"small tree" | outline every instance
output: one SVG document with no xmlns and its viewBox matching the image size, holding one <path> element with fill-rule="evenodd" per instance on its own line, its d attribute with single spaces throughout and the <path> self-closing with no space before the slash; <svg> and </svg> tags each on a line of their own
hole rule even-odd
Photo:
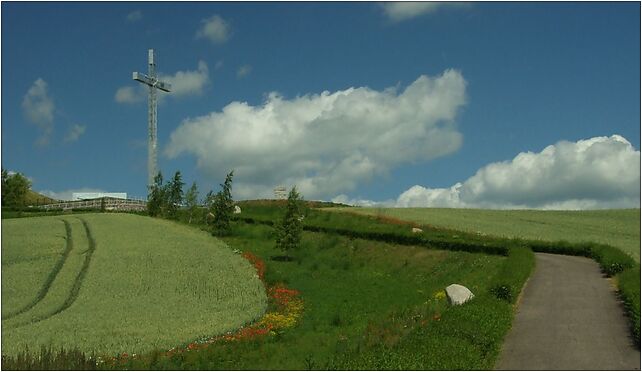
<svg viewBox="0 0 642 372">
<path fill-rule="evenodd" d="M 161 172 L 159 171 L 157 175 L 154 178 L 154 182 L 150 189 L 148 197 L 147 207 L 149 215 L 153 217 L 157 216 L 161 216 L 163 211 L 163 206 L 165 198 L 165 189 L 163 185 L 163 177 Z"/>
<path fill-rule="evenodd" d="M 176 171 L 176 172 L 171 182 L 166 185 L 165 200 L 166 213 L 164 215 L 165 217 L 173 219 L 177 219 L 177 212 L 179 208 L 183 201 L 183 190 L 182 190 L 184 183 L 183 184 L 180 171 Z"/>
<path fill-rule="evenodd" d="M 192 185 L 187 192 L 185 196 L 186 205 L 189 213 L 188 223 L 191 224 L 192 219 L 198 207 L 198 191 L 197 186 L 194 181 Z"/>
<path fill-rule="evenodd" d="M 290 191 L 288 196 L 286 210 L 281 223 L 277 226 L 276 243 L 277 248 L 284 252 L 285 256 L 289 257 L 290 252 L 294 251 L 299 249 L 301 241 L 302 229 L 302 200 L 300 195 L 294 186 Z"/>
<path fill-rule="evenodd" d="M 230 224 L 234 209 L 233 199 L 231 194 L 233 171 L 226 175 L 225 183 L 221 184 L 222 190 L 218 192 L 214 198 L 213 206 L 214 212 L 214 220 L 213 233 L 219 235 L 223 235 L 229 232 Z"/>
<path fill-rule="evenodd" d="M 214 207 L 215 195 L 211 189 L 206 195 L 203 202 L 205 208 L 203 216 L 203 220 L 206 225 L 207 225 L 209 221 L 210 215 L 214 216 Z"/>
<path fill-rule="evenodd" d="M 26 203 L 27 194 L 31 187 L 31 182 L 19 172 L 9 176 L 5 170 L 2 175 L 3 181 L 2 188 L 2 204 L 16 210 L 22 210 Z"/>
</svg>

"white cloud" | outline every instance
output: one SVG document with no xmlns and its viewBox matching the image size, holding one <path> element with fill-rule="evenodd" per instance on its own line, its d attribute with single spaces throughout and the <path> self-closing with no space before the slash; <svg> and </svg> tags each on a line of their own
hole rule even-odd
<svg viewBox="0 0 642 372">
<path fill-rule="evenodd" d="M 398 22 L 416 17 L 422 15 L 436 12 L 437 10 L 449 7 L 450 8 L 460 8 L 469 6 L 469 3 L 459 2 L 430 2 L 420 1 L 418 2 L 386 2 L 381 4 L 384 14 L 393 22 Z"/>
<path fill-rule="evenodd" d="M 492 163 L 478 170 L 476 174 L 464 182 L 447 189 L 442 188 L 432 189 L 416 185 L 401 194 L 397 200 L 396 207 L 453 207 L 515 209 L 584 209 L 607 208 L 640 208 L 640 151 L 636 151 L 626 139 L 618 135 L 608 137 L 596 137 L 575 142 L 562 141 L 547 147 L 539 153 L 523 152 L 510 161 Z"/>
<path fill-rule="evenodd" d="M 461 183 L 458 183 L 449 188 L 443 188 L 431 189 L 416 185 L 402 193 L 398 198 L 395 204 L 396 207 L 431 206 L 432 207 L 448 207 L 455 208 L 464 206 L 459 198 L 459 191 L 462 185 Z"/>
<path fill-rule="evenodd" d="M 209 82 L 209 70 L 206 62 L 200 60 L 196 70 L 178 71 L 172 75 L 160 75 L 158 79 L 171 84 L 171 91 L 169 94 L 162 92 L 157 93 L 157 97 L 160 101 L 169 96 L 176 98 L 191 95 L 200 95 Z M 127 86 L 118 88 L 115 94 L 114 98 L 116 102 L 131 104 L 141 102 L 147 99 L 148 90 L 146 85 L 137 82 L 135 86 Z"/>
<path fill-rule="evenodd" d="M 72 126 L 71 126 L 68 131 L 64 139 L 65 142 L 71 143 L 76 141 L 81 137 L 79 136 L 83 135 L 86 129 L 86 126 L 77 124 L 76 124 Z"/>
<path fill-rule="evenodd" d="M 141 20 L 143 15 L 142 16 L 142 12 L 140 10 L 136 10 L 131 12 L 126 16 L 126 19 L 130 22 L 135 22 Z"/>
<path fill-rule="evenodd" d="M 114 98 L 116 102 L 121 103 L 126 103 L 131 104 L 140 102 L 144 100 L 146 95 L 146 91 L 142 85 L 135 88 L 130 86 L 120 87 L 116 92 Z"/>
<path fill-rule="evenodd" d="M 49 143 L 51 135 L 53 131 L 53 119 L 55 107 L 53 101 L 49 96 L 47 90 L 47 84 L 43 79 L 38 78 L 29 89 L 23 99 L 22 106 L 23 112 L 28 120 L 36 125 L 40 130 L 41 134 L 40 138 L 35 142 L 39 145 L 45 145 Z"/>
<path fill-rule="evenodd" d="M 466 82 L 458 71 L 448 70 L 436 77 L 421 76 L 400 93 L 395 87 L 379 91 L 364 87 L 301 96 L 288 100 L 275 93 L 270 93 L 262 105 L 252 106 L 244 102 L 232 102 L 221 111 L 197 118 L 185 119 L 172 134 L 165 152 L 172 159 L 184 153 L 193 154 L 200 169 L 213 180 L 219 180 L 229 169 L 235 169 L 235 198 L 270 197 L 276 185 L 296 186 L 306 198 L 326 197 L 355 189 L 358 184 L 386 174 L 395 166 L 404 163 L 430 160 L 456 151 L 461 146 L 461 134 L 457 131 L 454 121 L 457 112 L 466 102 Z"/>
<path fill-rule="evenodd" d="M 190 95 L 198 95 L 202 94 L 204 88 L 209 81 L 209 70 L 206 62 L 199 60 L 197 70 L 178 71 L 173 75 L 161 75 L 160 80 L 170 83 L 172 87 L 170 96 L 176 97 Z"/>
<path fill-rule="evenodd" d="M 57 192 L 49 190 L 37 191 L 41 194 L 56 200 L 60 200 L 65 201 L 73 200 L 72 193 L 80 193 L 101 192 L 105 192 L 104 190 L 92 188 L 79 188 L 77 189 L 73 189 Z"/>
<path fill-rule="evenodd" d="M 201 21 L 202 27 L 197 31 L 196 36 L 198 38 L 204 38 L 209 39 L 212 43 L 216 44 L 220 44 L 225 42 L 229 39 L 230 35 L 230 27 L 229 22 L 226 21 L 218 15 L 213 15 L 211 18 L 205 19 Z"/>
</svg>

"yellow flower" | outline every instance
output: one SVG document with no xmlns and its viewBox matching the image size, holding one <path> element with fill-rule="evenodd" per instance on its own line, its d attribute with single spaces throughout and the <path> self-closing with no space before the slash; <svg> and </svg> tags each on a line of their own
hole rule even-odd
<svg viewBox="0 0 642 372">
<path fill-rule="evenodd" d="M 446 298 L 446 294 L 445 291 L 441 290 L 437 292 L 433 295 L 434 299 L 439 300 Z"/>
</svg>

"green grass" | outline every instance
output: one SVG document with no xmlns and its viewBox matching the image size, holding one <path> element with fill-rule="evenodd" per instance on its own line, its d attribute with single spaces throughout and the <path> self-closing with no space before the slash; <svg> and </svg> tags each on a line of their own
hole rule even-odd
<svg viewBox="0 0 642 372">
<path fill-rule="evenodd" d="M 424 225 L 481 233 L 501 237 L 511 237 L 527 239 L 551 241 L 565 240 L 571 242 L 596 242 L 614 246 L 633 256 L 636 261 L 640 263 L 640 209 L 575 211 L 504 210 L 456 209 L 422 208 L 352 208 L 331 208 L 335 211 L 346 211 L 377 216 L 387 216 Z"/>
<path fill-rule="evenodd" d="M 286 262 L 269 260 L 282 253 L 274 249 L 273 229 L 265 225 L 236 223 L 232 234 L 224 239 L 231 247 L 255 253 L 267 262 L 266 281 L 273 283 L 280 282 L 300 291 L 305 304 L 305 312 L 299 326 L 279 335 L 266 338 L 263 342 L 252 341 L 215 345 L 205 350 L 194 351 L 182 357 L 163 359 L 152 365 L 149 361 L 132 363 L 123 367 L 130 369 L 244 369 L 263 370 L 280 369 L 333 368 L 352 351 L 366 346 L 368 338 L 381 338 L 381 342 L 391 346 L 399 345 L 409 332 L 418 326 L 417 319 L 431 320 L 434 315 L 450 311 L 445 298 L 435 299 L 435 294 L 450 284 L 459 283 L 467 286 L 481 298 L 489 298 L 490 288 L 507 259 L 503 257 L 474 253 L 433 250 L 415 246 L 399 246 L 382 242 L 348 238 L 333 234 L 304 232 L 302 250 L 293 253 L 294 261 Z M 449 354 L 450 360 L 444 360 L 445 365 L 451 365 L 456 351 L 448 344 L 443 344 L 442 352 Z M 503 302 L 504 310 L 510 312 L 510 304 Z M 471 363 L 468 368 L 475 368 L 481 364 Z M 500 337 L 494 340 L 497 348 L 501 341 Z M 432 338 L 427 332 L 424 337 Z"/>
<path fill-rule="evenodd" d="M 2 227 L 3 232 L 2 245 L 2 320 L 21 311 L 36 302 L 46 289 L 46 285 L 52 278 L 52 273 L 63 255 L 66 245 L 64 223 L 60 220 L 48 218 L 33 218 L 28 224 L 18 220 L 2 220 Z"/>
<path fill-rule="evenodd" d="M 566 236 L 558 238 L 541 238 L 548 231 L 571 231 L 569 224 L 578 218 L 578 230 L 588 236 L 602 224 L 606 234 L 617 235 L 614 231 L 632 231 L 630 223 L 619 220 L 624 214 L 639 222 L 639 211 L 616 211 L 610 223 L 607 211 L 596 211 L 593 222 L 581 213 L 547 212 L 541 217 L 538 212 L 526 211 L 521 220 L 509 213 L 493 222 L 492 214 L 504 211 L 489 211 L 489 221 L 498 226 L 512 219 L 516 221 L 510 233 L 498 234 L 467 228 L 467 232 L 453 230 L 451 225 L 444 228 L 425 228 L 423 234 L 412 234 L 409 228 L 426 222 L 407 223 L 390 218 L 378 218 L 382 211 L 369 216 L 327 212 L 311 209 L 306 212 L 303 249 L 294 253 L 292 262 L 274 261 L 269 258 L 283 254 L 274 248 L 274 224 L 282 213 L 279 203 L 265 202 L 257 203 L 241 203 L 243 212 L 234 223 L 232 232 L 223 239 L 231 248 L 255 253 L 267 262 L 266 280 L 270 283 L 280 282 L 300 291 L 305 304 L 304 316 L 296 327 L 262 339 L 215 344 L 206 349 L 165 357 L 152 351 L 119 367 L 126 369 L 225 369 L 244 370 L 297 369 L 404 370 L 492 369 L 513 316 L 515 302 L 534 266 L 533 250 L 587 256 L 599 262 L 604 272 L 615 277 L 634 332 L 639 340 L 640 288 L 639 265 L 619 249 L 607 245 L 615 241 L 591 242 L 589 238 L 574 240 Z M 472 289 L 477 297 L 463 306 L 451 307 L 437 293 L 450 283 L 461 283 Z M 528 235 L 517 231 L 525 231 L 539 224 L 541 235 Z M 79 357 L 78 366 L 87 359 Z M 195 223 L 192 228 L 206 228 Z"/>
<path fill-rule="evenodd" d="M 280 282 L 300 291 L 305 304 L 304 316 L 297 327 L 261 340 L 215 344 L 206 349 L 167 357 L 151 353 L 120 367 L 127 369 L 338 369 L 371 369 L 377 366 L 386 369 L 430 368 L 453 369 L 485 369 L 492 368 L 512 318 L 512 298 L 499 299 L 491 290 L 499 283 L 512 285 L 511 290 L 518 293 L 533 267 L 533 256 L 530 250 L 514 245 L 504 252 L 508 256 L 466 252 L 456 248 L 466 234 L 453 237 L 450 232 L 437 232 L 437 237 L 452 244 L 453 251 L 440 250 L 430 245 L 415 246 L 402 238 L 403 246 L 391 242 L 361 239 L 355 235 L 386 230 L 391 240 L 408 226 L 382 224 L 374 219 L 349 217 L 310 210 L 305 220 L 308 228 L 324 227 L 317 232 L 304 231 L 303 249 L 292 253 L 294 260 L 290 262 L 274 261 L 270 257 L 281 255 L 275 248 L 273 222 L 279 218 L 280 210 L 272 203 L 242 203 L 243 218 L 254 222 L 235 221 L 232 233 L 223 239 L 233 248 L 255 253 L 267 262 L 266 280 L 271 283 Z M 464 306 L 452 307 L 438 293 L 451 283 L 460 283 L 472 289 L 477 298 Z M 359 356 L 381 354 L 383 350 L 398 358 L 392 363 L 379 361 L 374 364 Z M 490 243 L 489 239 L 481 237 L 475 242 L 481 245 Z M 467 358 L 461 359 L 461 351 L 466 351 Z"/>
<path fill-rule="evenodd" d="M 73 248 L 43 298 L 31 309 L 2 322 L 2 355 L 16 355 L 27 347 L 37 351 L 42 344 L 55 350 L 61 347 L 70 350 L 77 347 L 88 353 L 140 353 L 158 348 L 165 349 L 202 337 L 233 330 L 263 314 L 266 304 L 265 292 L 251 265 L 224 244 L 205 233 L 172 222 L 127 214 L 83 214 L 75 216 L 64 216 L 3 220 L 3 262 L 39 262 L 27 260 L 37 255 L 36 251 L 46 251 L 56 247 L 60 253 L 65 249 L 65 230 L 63 220 L 70 222 Z M 31 301 L 37 294 L 48 274 L 46 269 L 30 287 L 17 285 L 35 269 L 28 265 L 20 270 L 2 271 L 3 315 L 5 294 L 22 293 L 23 301 L 9 306 L 15 309 Z M 54 266 L 55 259 L 49 259 L 48 269 Z M 43 225 L 51 225 L 58 228 L 42 229 Z"/>
<path fill-rule="evenodd" d="M 50 284 L 34 306 L 26 311 L 4 320 L 2 325 L 3 329 L 14 328 L 43 320 L 62 310 L 73 293 L 76 282 L 76 278 L 81 271 L 87 252 L 87 248 L 89 244 L 88 240 L 83 230 L 83 224 L 79 219 L 73 218 L 63 221 L 68 227 L 70 235 L 67 237 L 68 251 L 60 262 L 60 267 L 52 276 L 52 280 Z"/>
</svg>

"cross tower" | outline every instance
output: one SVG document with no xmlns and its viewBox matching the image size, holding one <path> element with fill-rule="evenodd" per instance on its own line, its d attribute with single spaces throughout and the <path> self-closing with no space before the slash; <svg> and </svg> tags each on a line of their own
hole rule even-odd
<svg viewBox="0 0 642 372">
<path fill-rule="evenodd" d="M 157 140 L 157 109 L 156 88 L 166 92 L 170 92 L 171 84 L 160 81 L 156 76 L 154 57 L 154 50 L 149 48 L 148 55 L 148 75 L 137 72 L 133 72 L 133 79 L 147 85 L 149 90 L 148 99 L 148 129 L 149 133 L 148 142 L 148 188 L 152 187 L 157 172 L 156 168 Z"/>
</svg>

